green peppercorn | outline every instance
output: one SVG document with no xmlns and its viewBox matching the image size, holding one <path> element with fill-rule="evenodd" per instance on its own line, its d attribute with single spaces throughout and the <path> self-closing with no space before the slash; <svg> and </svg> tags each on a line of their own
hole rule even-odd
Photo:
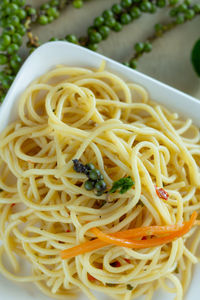
<svg viewBox="0 0 200 300">
<path fill-rule="evenodd" d="M 0 54 L 0 65 L 3 65 L 7 63 L 8 61 L 8 59 L 6 55 L 2 54 Z"/>
<path fill-rule="evenodd" d="M 54 7 L 50 7 L 47 11 L 47 15 L 51 17 L 56 18 L 60 15 L 59 14 L 58 10 Z"/>
<path fill-rule="evenodd" d="M 113 13 L 112 10 L 105 10 L 102 15 L 103 15 L 104 19 L 106 19 L 112 17 L 113 17 Z"/>
<path fill-rule="evenodd" d="M 84 184 L 84 188 L 89 191 L 94 189 L 95 183 L 95 182 L 91 180 L 87 180 Z"/>
<path fill-rule="evenodd" d="M 166 0 L 157 0 L 156 3 L 156 5 L 160 8 L 162 8 L 166 6 Z"/>
<path fill-rule="evenodd" d="M 22 36 L 18 33 L 14 33 L 12 36 L 12 43 L 14 43 L 20 46 L 21 46 L 22 42 Z"/>
<path fill-rule="evenodd" d="M 36 9 L 32 7 L 27 7 L 26 11 L 27 13 L 27 15 L 32 16 L 36 15 L 37 13 Z"/>
<path fill-rule="evenodd" d="M 196 4 L 195 3 L 194 8 L 195 13 L 200 13 L 200 4 Z"/>
<path fill-rule="evenodd" d="M 95 168 L 95 166 L 91 163 L 89 163 L 84 166 L 89 170 L 94 170 Z"/>
<path fill-rule="evenodd" d="M 9 25 L 4 29 L 3 34 L 6 33 L 4 34 L 12 35 L 15 31 L 15 27 L 13 25 Z"/>
<path fill-rule="evenodd" d="M 138 53 L 139 53 L 143 52 L 144 48 L 144 43 L 140 42 L 138 43 L 136 43 L 134 47 L 135 51 Z"/>
<path fill-rule="evenodd" d="M 120 18 L 120 20 L 121 24 L 126 25 L 130 23 L 132 19 L 130 15 L 131 14 L 125 13 L 123 13 Z"/>
<path fill-rule="evenodd" d="M 178 9 L 176 7 L 171 9 L 169 14 L 170 14 L 171 17 L 177 16 L 178 14 Z"/>
<path fill-rule="evenodd" d="M 78 42 L 78 40 L 76 36 L 72 34 L 70 34 L 66 36 L 65 39 L 69 42 L 77 44 Z"/>
<path fill-rule="evenodd" d="M 153 14 L 154 13 L 155 13 L 157 9 L 155 4 L 151 3 L 151 10 L 149 12 Z"/>
<path fill-rule="evenodd" d="M 27 15 L 26 11 L 23 9 L 18 9 L 16 12 L 16 14 L 19 18 L 21 20 L 25 19 Z"/>
<path fill-rule="evenodd" d="M 104 22 L 104 18 L 101 16 L 99 16 L 95 18 L 94 21 L 94 26 L 96 27 L 100 27 Z"/>
<path fill-rule="evenodd" d="M 140 7 L 141 11 L 146 12 L 150 12 L 151 10 L 151 3 L 148 1 L 143 1 L 142 3 L 141 1 Z"/>
<path fill-rule="evenodd" d="M 131 6 L 132 4 L 132 0 L 121 0 L 120 4 L 121 4 L 122 7 L 127 8 Z"/>
<path fill-rule="evenodd" d="M 102 39 L 106 39 L 108 36 L 110 32 L 110 28 L 107 26 L 101 26 L 98 30 L 102 37 Z"/>
<path fill-rule="evenodd" d="M 0 51 L 5 51 L 6 49 L 6 47 L 0 43 Z"/>
<path fill-rule="evenodd" d="M 117 32 L 121 31 L 122 29 L 122 25 L 118 22 L 116 22 L 112 29 Z"/>
<path fill-rule="evenodd" d="M 185 13 L 185 18 L 188 20 L 194 19 L 193 18 L 195 15 L 195 11 L 192 9 L 188 9 Z"/>
<path fill-rule="evenodd" d="M 81 0 L 74 0 L 73 2 L 73 6 L 76 8 L 81 8 L 83 5 L 83 1 Z"/>
<path fill-rule="evenodd" d="M 14 44 L 9 45 L 7 49 L 7 53 L 10 55 L 14 54 L 15 53 L 19 50 L 19 46 L 18 45 L 13 43 Z"/>
<path fill-rule="evenodd" d="M 180 12 L 186 12 L 188 8 L 188 6 L 184 3 L 183 3 L 179 5 L 178 10 Z"/>
<path fill-rule="evenodd" d="M 54 37 L 53 37 L 48 41 L 59 41 L 59 39 L 58 39 Z"/>
<path fill-rule="evenodd" d="M 98 49 L 98 44 L 94 43 L 89 43 L 87 46 L 87 48 L 93 51 L 97 51 Z"/>
<path fill-rule="evenodd" d="M 23 24 L 19 24 L 16 29 L 17 33 L 18 33 L 22 36 L 24 36 L 25 35 L 27 30 L 25 26 Z"/>
<path fill-rule="evenodd" d="M 26 4 L 26 0 L 13 0 L 11 1 L 21 7 L 25 5 Z"/>
<path fill-rule="evenodd" d="M 19 26 L 17 25 L 21 22 L 20 21 L 19 17 L 15 15 L 12 15 L 8 17 L 6 21 L 8 23 L 6 24 L 13 25 L 15 28 L 15 26 Z"/>
<path fill-rule="evenodd" d="M 8 78 L 6 78 L 2 80 L 1 83 L 2 87 L 5 89 L 9 89 L 10 85 L 10 82 Z"/>
<path fill-rule="evenodd" d="M 0 38 L 0 44 L 1 44 L 5 47 L 6 47 L 11 43 L 11 39 L 10 35 L 6 34 L 3 34 Z"/>
<path fill-rule="evenodd" d="M 91 43 L 99 43 L 102 39 L 102 37 L 100 33 L 98 32 L 94 32 L 89 35 L 89 39 Z"/>
<path fill-rule="evenodd" d="M 135 6 L 130 9 L 130 14 L 133 19 L 136 19 L 140 17 L 141 15 L 141 11 L 137 6 L 136 8 Z"/>
<path fill-rule="evenodd" d="M 99 170 L 95 169 L 93 171 L 92 169 L 89 173 L 89 178 L 92 180 L 98 180 L 99 176 Z"/>
<path fill-rule="evenodd" d="M 152 50 L 152 44 L 150 42 L 146 42 L 145 44 L 144 42 L 144 52 L 151 52 Z"/>
<path fill-rule="evenodd" d="M 101 192 L 105 191 L 107 187 L 105 182 L 102 180 L 98 180 L 95 185 L 95 190 L 96 188 L 97 192 Z"/>
<path fill-rule="evenodd" d="M 123 10 L 121 5 L 119 4 L 114 4 L 111 9 L 112 9 L 112 12 L 117 15 L 121 13 L 122 11 Z"/>
<path fill-rule="evenodd" d="M 3 8 L 7 6 L 10 2 L 10 0 L 2 0 L 1 6 L 2 4 Z"/>
<path fill-rule="evenodd" d="M 136 61 L 134 58 L 132 59 L 131 59 L 129 63 L 129 67 L 134 68 L 132 69 L 136 69 L 137 66 Z"/>
<path fill-rule="evenodd" d="M 15 14 L 18 9 L 19 8 L 17 4 L 11 3 L 10 3 L 6 6 L 5 11 L 5 12 L 8 16 L 9 15 Z"/>
<path fill-rule="evenodd" d="M 44 25 L 48 24 L 48 17 L 44 15 L 40 16 L 38 19 L 38 23 L 42 25 Z"/>
<path fill-rule="evenodd" d="M 10 61 L 10 66 L 14 69 L 18 69 L 20 65 L 22 60 L 20 56 L 16 54 L 15 54 L 11 56 Z"/>
<path fill-rule="evenodd" d="M 54 17 L 52 16 L 48 16 L 48 23 L 52 23 L 54 21 Z"/>
<path fill-rule="evenodd" d="M 191 0 L 184 0 L 184 3 L 188 6 L 192 5 L 191 4 Z"/>
<path fill-rule="evenodd" d="M 177 4 L 179 0 L 169 0 L 169 4 L 172 6 L 173 6 Z"/>
<path fill-rule="evenodd" d="M 51 0 L 49 3 L 50 5 L 54 7 L 59 6 L 60 2 L 59 4 L 59 0 Z"/>
<path fill-rule="evenodd" d="M 50 4 L 49 3 L 45 3 L 41 5 L 40 8 L 40 9 L 46 11 L 49 7 L 50 9 Z"/>
<path fill-rule="evenodd" d="M 185 20 L 185 17 L 182 15 L 178 15 L 176 19 L 176 23 L 179 24 L 183 24 Z"/>
<path fill-rule="evenodd" d="M 112 17 L 105 19 L 105 20 L 104 24 L 109 27 L 111 28 L 115 26 L 116 20 L 114 17 Z"/>
</svg>

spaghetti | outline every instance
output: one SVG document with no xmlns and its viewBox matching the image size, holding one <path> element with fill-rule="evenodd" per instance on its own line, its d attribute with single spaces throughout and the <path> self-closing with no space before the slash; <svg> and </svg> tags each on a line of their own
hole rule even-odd
<svg viewBox="0 0 200 300">
<path fill-rule="evenodd" d="M 175 293 L 177 300 L 182 299 L 190 283 L 193 265 L 200 261 L 196 252 L 200 242 L 199 220 L 195 222 L 196 215 L 200 210 L 200 152 L 199 129 L 192 124 L 191 120 L 183 121 L 178 115 L 151 101 L 146 90 L 138 84 L 126 82 L 119 77 L 105 70 L 102 65 L 98 71 L 83 68 L 59 66 L 36 80 L 28 87 L 20 98 L 18 114 L 19 119 L 7 127 L 0 135 L 0 236 L 2 243 L 0 250 L 0 272 L 9 279 L 20 282 L 34 282 L 46 295 L 59 299 L 71 299 L 81 290 L 92 300 L 96 299 L 92 291 L 99 291 L 118 299 L 130 300 L 144 294 L 147 300 L 151 300 L 155 291 L 161 287 L 168 292 Z M 108 188 L 111 189 L 113 183 L 121 178 L 132 178 L 134 185 L 121 195 L 117 190 L 113 193 L 97 195 L 94 191 L 89 191 L 84 188 L 84 183 L 87 179 L 84 174 L 75 172 L 73 168 L 73 160 L 80 160 L 83 164 L 92 163 L 100 170 Z M 28 268 L 24 272 L 19 257 L 28 264 Z M 77 252 L 81 245 L 86 245 L 87 251 Z M 12 267 L 4 264 L 4 254 Z M 122 247 L 125 240 L 130 247 Z M 67 257 L 63 255 L 66 251 L 71 254 Z M 156 243 L 159 239 L 164 242 Z M 134 244 L 142 246 L 137 248 Z M 91 248 L 94 243 L 96 248 Z"/>
</svg>

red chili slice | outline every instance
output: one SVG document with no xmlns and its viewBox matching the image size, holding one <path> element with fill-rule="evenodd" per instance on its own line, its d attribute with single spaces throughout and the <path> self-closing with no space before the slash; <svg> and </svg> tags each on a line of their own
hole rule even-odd
<svg viewBox="0 0 200 300">
<path fill-rule="evenodd" d="M 162 188 L 155 187 L 156 191 L 157 194 L 159 198 L 161 198 L 165 200 L 168 200 L 169 195 L 168 194 L 163 188 Z"/>
<path fill-rule="evenodd" d="M 116 262 L 111 263 L 112 267 L 120 267 L 121 265 L 119 261 L 114 261 Z"/>
<path fill-rule="evenodd" d="M 93 275 L 88 274 L 88 280 L 92 282 L 93 282 L 97 279 L 92 276 Z"/>
</svg>

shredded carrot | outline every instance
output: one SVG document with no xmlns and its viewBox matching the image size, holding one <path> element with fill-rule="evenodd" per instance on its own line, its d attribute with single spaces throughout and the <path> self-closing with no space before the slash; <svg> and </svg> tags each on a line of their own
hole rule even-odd
<svg viewBox="0 0 200 300">
<path fill-rule="evenodd" d="M 197 214 L 198 213 L 194 212 L 191 217 L 190 221 L 184 223 L 181 229 L 175 231 L 170 235 L 162 237 L 157 238 L 153 238 L 146 240 L 141 240 L 125 239 L 109 235 L 102 232 L 98 229 L 93 227 L 92 231 L 96 236 L 96 237 L 105 242 L 116 245 L 124 247 L 131 248 L 139 249 L 152 247 L 164 244 L 164 243 L 168 243 L 172 241 L 177 238 L 182 236 L 188 232 L 194 224 Z M 165 233 L 169 233 L 166 230 Z"/>
<path fill-rule="evenodd" d="M 111 234 L 105 234 L 96 228 L 90 229 L 98 238 L 94 240 L 90 241 L 84 243 L 68 249 L 62 251 L 61 254 L 62 259 L 72 258 L 78 255 L 90 252 L 104 247 L 110 244 L 119 245 L 125 247 L 139 249 L 153 247 L 168 243 L 172 241 L 177 238 L 182 236 L 188 232 L 194 224 L 197 216 L 197 212 L 194 212 L 191 217 L 190 221 L 184 223 L 180 225 L 179 224 L 162 226 L 150 226 L 138 228 L 131 229 L 124 231 Z M 144 236 L 151 235 L 153 234 L 160 235 L 164 235 L 166 236 L 156 238 L 152 238 L 147 240 L 133 240 L 133 238 L 140 238 Z"/>
<path fill-rule="evenodd" d="M 78 255 L 93 251 L 104 247 L 108 245 L 107 243 L 100 241 L 102 240 L 96 239 L 95 240 L 89 241 L 68 249 L 61 251 L 61 258 L 64 259 L 65 259 L 77 256 Z"/>
</svg>

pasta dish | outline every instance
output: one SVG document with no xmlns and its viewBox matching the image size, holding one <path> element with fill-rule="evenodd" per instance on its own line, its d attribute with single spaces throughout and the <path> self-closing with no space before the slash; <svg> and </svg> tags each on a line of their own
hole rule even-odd
<svg viewBox="0 0 200 300">
<path fill-rule="evenodd" d="M 199 218 L 200 206 L 200 137 L 199 130 L 190 119 L 182 120 L 176 112 L 172 112 L 151 100 L 145 88 L 133 82 L 127 82 L 118 76 L 106 70 L 103 62 L 98 70 L 64 66 L 58 66 L 34 81 L 19 98 L 18 119 L 7 127 L 0 135 L 0 238 L 2 242 L 0 249 L 0 273 L 8 279 L 19 282 L 34 282 L 47 296 L 58 299 L 72 299 L 81 291 L 91 300 L 97 299 L 92 292 L 99 291 L 116 299 L 131 300 L 145 294 L 145 300 L 153 300 L 154 292 L 160 287 L 167 292 L 176 294 L 176 300 L 182 300 L 190 284 L 193 265 L 199 263 L 198 250 L 200 242 Z"/>
</svg>

